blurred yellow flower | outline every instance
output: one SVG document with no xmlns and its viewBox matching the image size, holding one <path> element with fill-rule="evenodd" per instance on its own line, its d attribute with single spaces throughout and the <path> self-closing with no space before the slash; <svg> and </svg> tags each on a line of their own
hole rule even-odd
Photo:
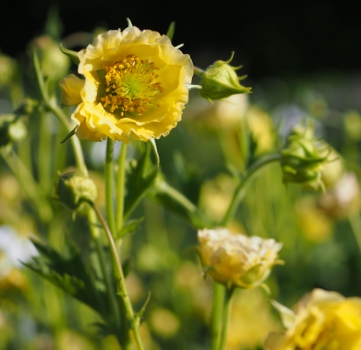
<svg viewBox="0 0 361 350">
<path fill-rule="evenodd" d="M 228 230 L 221 227 L 216 229 L 204 229 L 198 231 L 198 238 L 200 245 L 200 254 L 205 273 L 210 275 L 216 281 L 224 284 L 228 287 L 236 286 L 243 288 L 253 288 L 262 284 L 269 274 L 273 265 L 283 263 L 278 258 L 278 252 L 282 247 L 282 243 L 277 243 L 272 239 L 263 239 L 256 236 L 248 237 L 242 234 L 233 234 Z"/>
<path fill-rule="evenodd" d="M 193 72 L 193 65 L 189 55 L 185 55 L 177 48 L 172 45 L 169 38 L 156 32 L 148 30 L 141 31 L 136 27 L 127 27 L 124 31 L 114 30 L 98 35 L 93 44 L 78 52 L 79 62 L 78 72 L 84 76 L 85 80 L 81 81 L 73 75 L 64 78 L 61 84 L 63 91 L 63 98 L 62 103 L 67 106 L 79 103 L 71 118 L 78 124 L 77 136 L 97 142 L 107 137 L 129 143 L 130 138 L 137 140 L 147 141 L 151 138 L 159 138 L 168 134 L 177 124 L 180 120 L 184 106 L 188 101 L 188 90 L 186 85 L 191 83 Z"/>
<path fill-rule="evenodd" d="M 277 307 L 284 317 L 283 322 L 288 329 L 283 333 L 271 333 L 266 342 L 266 350 L 319 350 L 323 349 L 332 350 L 357 350 L 361 349 L 361 298 L 345 298 L 341 295 L 335 292 L 330 292 L 319 289 L 315 289 L 300 300 L 295 309 L 295 313 L 282 306 Z"/>
</svg>

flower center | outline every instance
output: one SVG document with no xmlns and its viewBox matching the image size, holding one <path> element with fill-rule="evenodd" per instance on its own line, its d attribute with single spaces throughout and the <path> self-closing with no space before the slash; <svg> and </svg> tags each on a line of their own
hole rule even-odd
<svg viewBox="0 0 361 350">
<path fill-rule="evenodd" d="M 154 98 L 159 92 L 163 92 L 160 82 L 155 81 L 159 77 L 154 71 L 159 70 L 154 63 L 147 60 L 140 60 L 136 55 L 129 55 L 110 66 L 105 66 L 105 81 L 106 83 L 105 96 L 101 98 L 103 107 L 112 113 L 119 113 L 121 117 L 127 112 L 135 112 L 142 115 L 150 106 L 160 106 L 154 102 Z"/>
</svg>

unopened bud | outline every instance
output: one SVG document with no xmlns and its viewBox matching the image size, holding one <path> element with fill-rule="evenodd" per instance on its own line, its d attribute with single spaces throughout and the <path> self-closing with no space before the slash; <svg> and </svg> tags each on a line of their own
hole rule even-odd
<svg viewBox="0 0 361 350">
<path fill-rule="evenodd" d="M 201 84 L 202 88 L 200 91 L 200 95 L 204 98 L 211 100 L 217 100 L 225 98 L 235 94 L 246 93 L 250 93 L 252 89 L 243 86 L 238 82 L 246 77 L 238 77 L 236 73 L 237 68 L 238 69 L 242 67 L 233 67 L 228 64 L 233 58 L 233 53 L 231 58 L 227 61 L 218 60 L 206 69 L 202 76 L 201 80 Z"/>
<path fill-rule="evenodd" d="M 60 175 L 56 190 L 57 190 L 58 199 L 68 207 L 73 210 L 79 210 L 84 203 L 89 202 L 93 203 L 97 196 L 97 189 L 94 183 L 91 179 L 80 173 L 76 172 L 69 172 Z"/>
<path fill-rule="evenodd" d="M 0 115 L 0 147 L 10 144 L 14 142 L 18 142 L 26 136 L 27 132 L 26 128 L 22 120 L 14 115 L 10 114 L 8 115 Z"/>
<path fill-rule="evenodd" d="M 281 152 L 281 166 L 283 174 L 283 182 L 286 183 L 291 182 L 300 183 L 304 183 L 316 188 L 323 185 L 321 178 L 322 165 L 329 161 L 329 156 L 331 152 L 331 147 L 324 142 L 314 137 L 314 130 L 312 124 L 305 128 L 299 125 L 297 125 L 288 137 L 284 148 Z"/>
</svg>

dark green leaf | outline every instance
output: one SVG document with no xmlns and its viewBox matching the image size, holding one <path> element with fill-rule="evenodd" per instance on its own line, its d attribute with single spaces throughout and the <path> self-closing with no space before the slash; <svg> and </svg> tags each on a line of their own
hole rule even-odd
<svg viewBox="0 0 361 350">
<path fill-rule="evenodd" d="M 80 61 L 76 51 L 70 50 L 63 47 L 61 43 L 59 46 L 61 51 L 66 55 L 70 57 L 75 64 L 79 65 Z"/>
</svg>

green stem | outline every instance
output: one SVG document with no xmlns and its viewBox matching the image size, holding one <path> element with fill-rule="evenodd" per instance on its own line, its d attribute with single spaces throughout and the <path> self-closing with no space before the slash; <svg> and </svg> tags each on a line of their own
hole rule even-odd
<svg viewBox="0 0 361 350">
<path fill-rule="evenodd" d="M 118 174 L 117 181 L 116 204 L 116 232 L 119 233 L 123 225 L 124 217 L 123 219 L 124 213 L 124 197 L 125 175 L 125 165 L 127 150 L 127 146 L 123 141 L 121 148 L 121 150 L 118 161 Z"/>
<path fill-rule="evenodd" d="M 358 213 L 353 215 L 348 217 L 349 222 L 355 237 L 360 253 L 361 255 L 361 219 Z"/>
<path fill-rule="evenodd" d="M 235 214 L 237 208 L 239 204 L 245 195 L 247 186 L 251 179 L 258 175 L 260 170 L 264 168 L 267 165 L 280 159 L 280 154 L 273 154 L 271 155 L 265 156 L 254 163 L 247 172 L 247 173 L 234 192 L 232 199 L 224 218 L 221 223 L 222 226 L 226 226 L 233 218 Z"/>
<path fill-rule="evenodd" d="M 108 297 L 110 305 L 110 308 L 116 323 L 117 329 L 121 329 L 121 319 L 114 291 L 115 290 L 109 274 L 106 270 L 106 260 L 100 238 L 100 234 L 99 229 L 97 226 L 97 217 L 95 212 L 92 209 L 87 212 L 87 217 L 90 227 L 91 234 L 95 245 L 96 250 L 100 265 L 101 270 L 105 284 Z"/>
<path fill-rule="evenodd" d="M 196 67 L 194 67 L 194 74 L 200 77 L 202 77 L 202 76 L 204 72 L 204 70 L 200 68 Z"/>
<path fill-rule="evenodd" d="M 108 224 L 109 224 L 110 230 L 114 235 L 116 231 L 115 226 L 113 196 L 114 191 L 113 180 L 114 179 L 113 174 L 113 159 L 114 141 L 107 137 L 106 155 L 105 166 L 105 186 L 106 194 L 105 192 L 106 200 L 106 216 Z"/>
<path fill-rule="evenodd" d="M 222 312 L 225 292 L 225 288 L 223 285 L 213 281 L 212 311 L 211 316 L 211 350 L 218 350 L 218 346 L 220 338 L 220 327 L 222 319 Z"/>
<path fill-rule="evenodd" d="M 231 301 L 234 290 L 234 288 L 230 288 L 232 289 L 227 289 L 225 294 L 225 298 L 223 310 L 222 321 L 222 328 L 219 346 L 218 350 L 224 350 L 225 348 L 227 337 L 228 322 L 229 318 L 229 313 L 231 305 Z"/>
<path fill-rule="evenodd" d="M 115 242 L 112 235 L 108 225 L 99 209 L 94 205 L 92 205 L 106 233 L 110 246 L 116 266 L 118 280 L 119 293 L 123 300 L 126 312 L 130 320 L 132 329 L 134 334 L 134 338 L 139 350 L 144 350 L 144 348 L 140 337 L 139 328 L 140 321 L 138 316 L 134 312 L 125 284 L 125 279 L 122 267 L 116 246 Z"/>
<path fill-rule="evenodd" d="M 41 71 L 38 57 L 35 50 L 33 52 L 33 61 L 37 80 L 40 92 L 43 100 L 48 109 L 58 118 L 63 125 L 69 134 L 73 128 L 70 123 L 70 122 L 66 116 L 53 99 L 50 98 L 45 86 L 44 78 Z M 71 137 L 71 140 L 78 169 L 87 177 L 88 173 L 85 163 L 82 150 L 79 139 L 76 137 Z"/>
<path fill-rule="evenodd" d="M 38 151 L 38 168 L 39 182 L 40 186 L 47 194 L 51 187 L 51 160 L 51 154 L 54 154 L 51 146 L 52 140 L 51 133 L 49 133 L 46 113 L 41 113 L 40 118 L 39 136 Z"/>
</svg>

